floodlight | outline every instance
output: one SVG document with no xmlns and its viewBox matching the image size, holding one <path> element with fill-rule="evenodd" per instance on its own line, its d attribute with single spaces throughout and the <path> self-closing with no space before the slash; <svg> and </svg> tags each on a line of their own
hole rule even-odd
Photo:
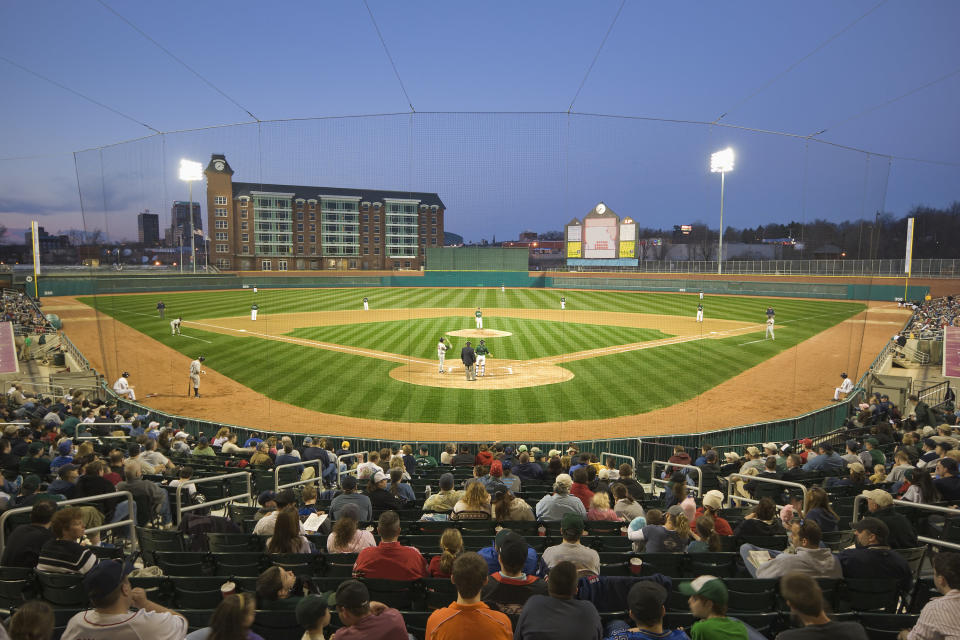
<svg viewBox="0 0 960 640">
<path fill-rule="evenodd" d="M 711 172 L 716 173 L 725 173 L 733 170 L 734 166 L 734 152 L 732 148 L 729 147 L 725 149 L 711 154 Z"/>
<path fill-rule="evenodd" d="M 188 182 L 201 180 L 203 176 L 201 163 L 184 159 L 180 159 L 179 175 L 179 179 Z"/>
</svg>

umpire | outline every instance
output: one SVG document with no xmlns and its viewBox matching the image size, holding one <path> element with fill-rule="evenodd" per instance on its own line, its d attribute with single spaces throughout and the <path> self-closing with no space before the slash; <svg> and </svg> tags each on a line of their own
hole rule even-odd
<svg viewBox="0 0 960 640">
<path fill-rule="evenodd" d="M 476 356 L 469 340 L 462 349 L 461 352 L 461 360 L 464 365 L 466 374 L 466 380 L 471 381 L 476 381 L 476 376 L 474 368 L 474 364 L 476 361 Z"/>
</svg>

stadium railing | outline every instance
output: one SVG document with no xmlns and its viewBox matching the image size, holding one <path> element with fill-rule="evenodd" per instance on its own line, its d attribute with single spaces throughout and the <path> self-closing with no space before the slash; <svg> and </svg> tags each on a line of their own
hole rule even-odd
<svg viewBox="0 0 960 640">
<path fill-rule="evenodd" d="M 358 475 L 358 472 L 356 468 L 350 470 L 349 465 L 341 464 L 342 460 L 356 458 L 358 463 L 362 461 L 366 452 L 360 451 L 346 454 L 341 456 L 337 456 L 337 460 L 336 464 L 338 465 L 337 482 L 339 485 L 343 475 Z"/>
<path fill-rule="evenodd" d="M 778 485 L 798 489 L 802 492 L 803 498 L 803 511 L 806 511 L 808 503 L 808 489 L 803 484 L 771 478 L 741 474 L 731 474 L 728 478 L 726 505 L 731 505 L 733 499 L 751 504 L 757 504 L 759 500 L 748 498 L 733 494 L 734 488 L 734 480 L 740 479 L 746 482 L 752 481 Z"/>
<path fill-rule="evenodd" d="M 61 332 L 61 344 L 65 347 L 67 352 L 83 370 L 90 370 L 91 367 L 89 362 L 82 353 L 69 339 L 65 332 Z"/>
<path fill-rule="evenodd" d="M 604 462 L 607 458 L 622 459 L 628 461 L 633 469 L 637 469 L 636 459 L 632 456 L 621 454 L 614 453 L 610 452 L 603 452 L 599 454 L 599 461 Z"/>
<path fill-rule="evenodd" d="M 669 485 L 669 478 L 662 479 L 657 475 L 656 470 L 659 465 L 665 468 L 684 469 L 695 471 L 697 475 L 697 483 L 695 487 L 697 497 L 702 496 L 702 473 L 699 467 L 692 465 L 684 465 L 676 463 L 672 463 L 667 461 L 656 460 L 651 463 L 651 492 L 656 485 Z"/>
<path fill-rule="evenodd" d="M 936 505 L 929 505 L 896 499 L 892 502 L 896 506 L 915 508 L 919 510 L 935 513 L 943 514 L 947 516 L 960 516 L 960 512 L 955 508 Z M 952 549 L 960 552 L 960 543 L 918 535 L 917 540 L 925 544 Z M 853 514 L 851 518 L 851 523 L 857 522 L 860 518 L 861 506 L 868 498 L 862 494 L 854 497 Z"/>
<path fill-rule="evenodd" d="M 108 523 L 101 526 L 85 529 L 85 533 L 91 533 L 123 527 L 129 527 L 129 538 L 133 549 L 135 552 L 137 544 L 135 532 L 136 522 L 135 518 L 136 508 L 134 499 L 131 493 L 127 491 L 118 491 L 110 493 L 59 501 L 56 502 L 57 508 L 76 505 L 88 505 L 101 502 L 105 499 L 121 497 L 127 501 L 128 513 L 127 519 Z M 5 544 L 5 533 L 6 523 L 9 518 L 18 514 L 27 514 L 32 511 L 33 505 L 6 510 L 0 516 L 0 553 L 1 555 Z"/>
<path fill-rule="evenodd" d="M 728 275 L 803 275 L 889 277 L 904 278 L 905 271 L 903 259 L 875 259 L 867 260 L 723 260 L 723 274 Z M 587 268 L 563 267 L 556 271 L 586 271 L 699 274 L 717 274 L 717 261 L 643 260 L 634 267 L 591 267 Z M 952 278 L 960 276 L 960 259 L 913 259 L 911 266 L 911 277 Z"/>
<path fill-rule="evenodd" d="M 274 466 L 274 491 L 278 492 L 282 489 L 297 486 L 309 484 L 315 484 L 321 481 L 322 467 L 322 462 L 320 459 L 310 460 L 310 461 L 290 463 Z M 305 468 L 316 466 L 315 476 L 308 479 L 299 479 L 296 481 L 281 484 L 280 479 L 280 470 L 297 467 L 303 467 Z"/>
<path fill-rule="evenodd" d="M 251 480 L 252 474 L 246 471 L 239 471 L 220 475 L 203 477 L 189 480 L 177 485 L 175 494 L 176 522 L 182 522 L 182 513 L 200 509 L 208 509 L 213 506 L 239 501 L 245 501 L 250 505 L 252 489 Z M 246 478 L 246 494 L 228 495 L 222 498 L 184 506 L 182 502 L 182 491 L 192 485 L 196 486 L 206 483 L 223 483 L 227 480 L 236 477 Z"/>
</svg>

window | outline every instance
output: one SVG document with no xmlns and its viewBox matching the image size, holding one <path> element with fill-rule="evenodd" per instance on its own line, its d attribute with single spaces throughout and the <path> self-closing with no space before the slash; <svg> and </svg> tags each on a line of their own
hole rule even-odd
<svg viewBox="0 0 960 640">
<path fill-rule="evenodd" d="M 240 229 L 243 230 L 247 230 L 248 228 L 248 222 L 244 221 L 240 223 Z"/>
<path fill-rule="evenodd" d="M 297 231 L 301 231 L 301 233 L 304 229 L 304 226 L 302 222 L 297 224 Z"/>
<path fill-rule="evenodd" d="M 309 242 L 311 243 L 315 243 L 316 241 L 316 236 L 314 235 L 310 235 L 309 238 Z"/>
<path fill-rule="evenodd" d="M 437 227 L 432 227 L 431 229 L 431 233 L 434 235 L 438 234 L 437 233 Z"/>
<path fill-rule="evenodd" d="M 244 254 L 249 254 L 250 252 L 250 248 L 248 245 L 244 245 L 243 244 L 241 253 Z"/>
<path fill-rule="evenodd" d="M 433 245 L 437 245 L 437 238 L 435 237 L 431 239 L 431 244 Z"/>
<path fill-rule="evenodd" d="M 309 220 L 311 221 L 315 221 L 316 217 L 316 215 L 314 212 L 310 212 L 309 215 Z M 312 204 L 311 207 L 312 209 Z"/>
<path fill-rule="evenodd" d="M 380 250 L 379 247 L 375 247 L 374 249 L 374 253 L 375 255 L 379 255 L 380 254 Z"/>
<path fill-rule="evenodd" d="M 221 258 L 216 261 L 216 264 L 219 269 L 225 269 L 227 270 L 231 268 L 231 262 L 229 259 L 225 259 Z"/>
<path fill-rule="evenodd" d="M 309 226 L 309 230 L 312 232 L 316 230 L 316 225 L 314 224 L 310 224 Z"/>
<path fill-rule="evenodd" d="M 248 213 L 246 210 L 242 210 L 240 214 L 240 218 L 245 219 L 248 217 Z"/>
<path fill-rule="evenodd" d="M 218 217 L 227 217 L 228 213 L 227 214 L 227 209 L 222 207 L 219 207 L 215 209 L 215 216 Z"/>
<path fill-rule="evenodd" d="M 369 255 L 369 247 L 364 247 L 363 250 L 363 254 L 365 255 Z"/>
<path fill-rule="evenodd" d="M 369 214 L 363 214 L 362 218 L 364 223 L 369 221 Z"/>
<path fill-rule="evenodd" d="M 380 227 L 378 226 L 374 226 L 374 233 L 379 233 L 380 231 Z"/>
<path fill-rule="evenodd" d="M 240 206 L 242 207 L 240 208 L 246 208 L 248 203 L 247 200 L 241 200 Z"/>
<path fill-rule="evenodd" d="M 366 236 L 362 238 L 362 243 L 364 244 L 368 244 L 368 236 L 367 238 Z"/>
<path fill-rule="evenodd" d="M 265 271 L 269 271 L 272 269 L 272 265 L 270 260 L 263 260 L 261 264 L 261 269 Z"/>
<path fill-rule="evenodd" d="M 380 216 L 378 215 L 374 215 L 373 220 L 374 221 L 372 222 L 379 223 L 380 219 Z"/>
<path fill-rule="evenodd" d="M 380 242 L 380 238 L 378 237 L 374 237 L 373 241 L 375 244 L 379 244 Z"/>
<path fill-rule="evenodd" d="M 426 240 L 428 240 L 424 237 L 420 238 L 420 244 L 422 245 L 426 245 Z"/>
<path fill-rule="evenodd" d="M 228 239 L 228 233 L 224 232 L 216 232 L 215 235 L 215 240 L 218 241 L 227 241 Z"/>
<path fill-rule="evenodd" d="M 297 238 L 297 242 L 299 243 L 303 243 L 304 241 L 304 236 L 302 235 L 298 235 Z"/>
<path fill-rule="evenodd" d="M 241 236 L 241 241 L 244 242 L 248 242 L 249 240 L 249 234 L 247 233 L 242 233 Z"/>
<path fill-rule="evenodd" d="M 364 225 L 363 228 L 363 233 L 369 233 L 369 225 Z"/>
<path fill-rule="evenodd" d="M 297 253 L 299 254 L 303 254 L 304 252 L 304 247 L 301 245 L 297 247 Z"/>
<path fill-rule="evenodd" d="M 226 220 L 216 220 L 215 223 L 215 228 L 218 229 L 228 229 L 228 221 Z"/>
<path fill-rule="evenodd" d="M 228 245 L 226 244 L 217 244 L 216 247 L 216 252 L 219 253 L 227 253 L 229 252 Z"/>
<path fill-rule="evenodd" d="M 215 204 L 218 205 L 225 205 L 227 204 L 227 200 L 226 196 L 215 196 Z"/>
<path fill-rule="evenodd" d="M 410 268 L 411 265 L 411 261 L 405 261 L 404 265 L 406 268 Z"/>
<path fill-rule="evenodd" d="M 303 219 L 303 213 L 302 211 L 298 211 L 296 215 L 296 219 L 302 221 Z"/>
</svg>

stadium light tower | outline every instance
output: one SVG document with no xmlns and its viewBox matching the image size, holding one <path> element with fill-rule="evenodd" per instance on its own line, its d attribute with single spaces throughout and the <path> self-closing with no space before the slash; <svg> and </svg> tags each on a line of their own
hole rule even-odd
<svg viewBox="0 0 960 640">
<path fill-rule="evenodd" d="M 711 154 L 711 173 L 721 173 L 720 225 L 718 249 L 718 276 L 722 273 L 723 219 L 725 173 L 733 170 L 734 166 L 734 150 L 729 147 L 725 149 Z"/>
<path fill-rule="evenodd" d="M 202 163 L 184 159 L 180 159 L 179 179 L 188 182 L 189 188 L 188 211 L 190 223 L 191 251 L 192 271 L 196 274 L 196 264 L 195 235 L 192 204 L 192 185 L 193 181 L 202 180 Z"/>
</svg>

